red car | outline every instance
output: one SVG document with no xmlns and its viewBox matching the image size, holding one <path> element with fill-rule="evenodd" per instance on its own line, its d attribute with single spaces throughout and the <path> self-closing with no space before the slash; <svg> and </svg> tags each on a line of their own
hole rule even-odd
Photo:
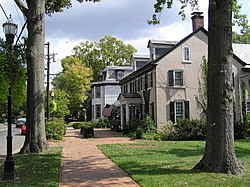
<svg viewBox="0 0 250 187">
<path fill-rule="evenodd" d="M 26 125 L 22 125 L 21 130 L 21 135 L 25 135 L 26 133 Z"/>
</svg>

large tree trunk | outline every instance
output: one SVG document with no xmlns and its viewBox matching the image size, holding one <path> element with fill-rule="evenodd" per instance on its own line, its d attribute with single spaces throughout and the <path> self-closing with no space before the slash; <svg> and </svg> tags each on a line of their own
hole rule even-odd
<svg viewBox="0 0 250 187">
<path fill-rule="evenodd" d="M 45 8 L 45 0 L 27 0 L 28 10 L 26 15 L 28 23 L 27 25 L 28 29 L 28 35 L 27 58 L 28 86 L 27 87 L 27 132 L 25 141 L 24 145 L 21 150 L 21 153 L 35 153 L 42 152 L 48 148 L 48 144 L 46 138 L 45 129 L 44 106 L 44 30 Z"/>
<path fill-rule="evenodd" d="M 207 121 L 208 123 L 207 128 L 205 152 L 202 159 L 195 167 L 195 169 L 211 172 L 233 174 L 242 174 L 242 168 L 236 156 L 234 148 L 233 114 L 233 108 L 232 65 L 233 52 L 232 49 L 232 0 L 209 0 L 209 26 L 208 30 L 209 35 L 208 42 L 208 108 Z"/>
</svg>

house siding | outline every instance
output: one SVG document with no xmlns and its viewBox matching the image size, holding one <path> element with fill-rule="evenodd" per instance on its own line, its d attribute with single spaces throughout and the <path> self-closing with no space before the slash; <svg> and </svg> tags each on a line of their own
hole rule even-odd
<svg viewBox="0 0 250 187">
<path fill-rule="evenodd" d="M 197 32 L 194 36 L 185 41 L 185 42 L 170 53 L 161 59 L 156 67 L 156 91 L 155 98 L 160 98 L 155 101 L 157 104 L 156 121 L 158 129 L 161 129 L 166 122 L 170 120 L 170 101 L 189 101 L 190 119 L 201 119 L 201 110 L 198 106 L 195 96 L 197 96 L 198 92 L 198 81 L 201 76 L 201 67 L 203 56 L 207 56 L 207 36 L 202 32 Z M 183 70 L 184 87 L 169 87 L 168 74 L 168 70 Z M 191 49 L 191 63 L 184 63 L 182 57 L 182 45 L 189 46 Z"/>
</svg>

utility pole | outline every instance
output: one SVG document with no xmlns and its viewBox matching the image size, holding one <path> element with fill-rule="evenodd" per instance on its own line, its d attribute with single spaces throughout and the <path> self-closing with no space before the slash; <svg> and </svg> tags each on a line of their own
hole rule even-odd
<svg viewBox="0 0 250 187">
<path fill-rule="evenodd" d="M 50 99 L 50 93 L 49 89 L 50 79 L 49 81 L 50 75 L 50 44 L 49 42 L 45 44 L 47 47 L 47 83 L 46 81 L 47 85 L 46 89 L 47 97 L 46 103 L 47 105 L 47 114 L 46 116 L 48 121 L 50 117 L 50 111 L 49 107 Z"/>
</svg>

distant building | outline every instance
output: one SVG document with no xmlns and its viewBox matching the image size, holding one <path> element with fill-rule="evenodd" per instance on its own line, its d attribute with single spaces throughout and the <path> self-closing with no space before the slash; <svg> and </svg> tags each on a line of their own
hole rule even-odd
<svg viewBox="0 0 250 187">
<path fill-rule="evenodd" d="M 135 54 L 133 55 L 132 55 L 131 59 L 133 63 L 133 71 L 135 71 L 139 69 L 143 66 L 147 64 L 150 60 L 150 56 L 149 55 L 141 54 Z"/>
<path fill-rule="evenodd" d="M 130 74 L 132 71 L 132 66 L 108 66 L 101 72 L 99 81 L 97 82 L 92 82 L 91 86 L 92 92 L 92 120 L 97 120 L 105 117 L 109 117 L 110 116 L 112 111 L 112 107 L 108 107 L 114 105 L 119 105 L 117 98 L 121 91 L 119 81 L 123 78 Z"/>
</svg>

